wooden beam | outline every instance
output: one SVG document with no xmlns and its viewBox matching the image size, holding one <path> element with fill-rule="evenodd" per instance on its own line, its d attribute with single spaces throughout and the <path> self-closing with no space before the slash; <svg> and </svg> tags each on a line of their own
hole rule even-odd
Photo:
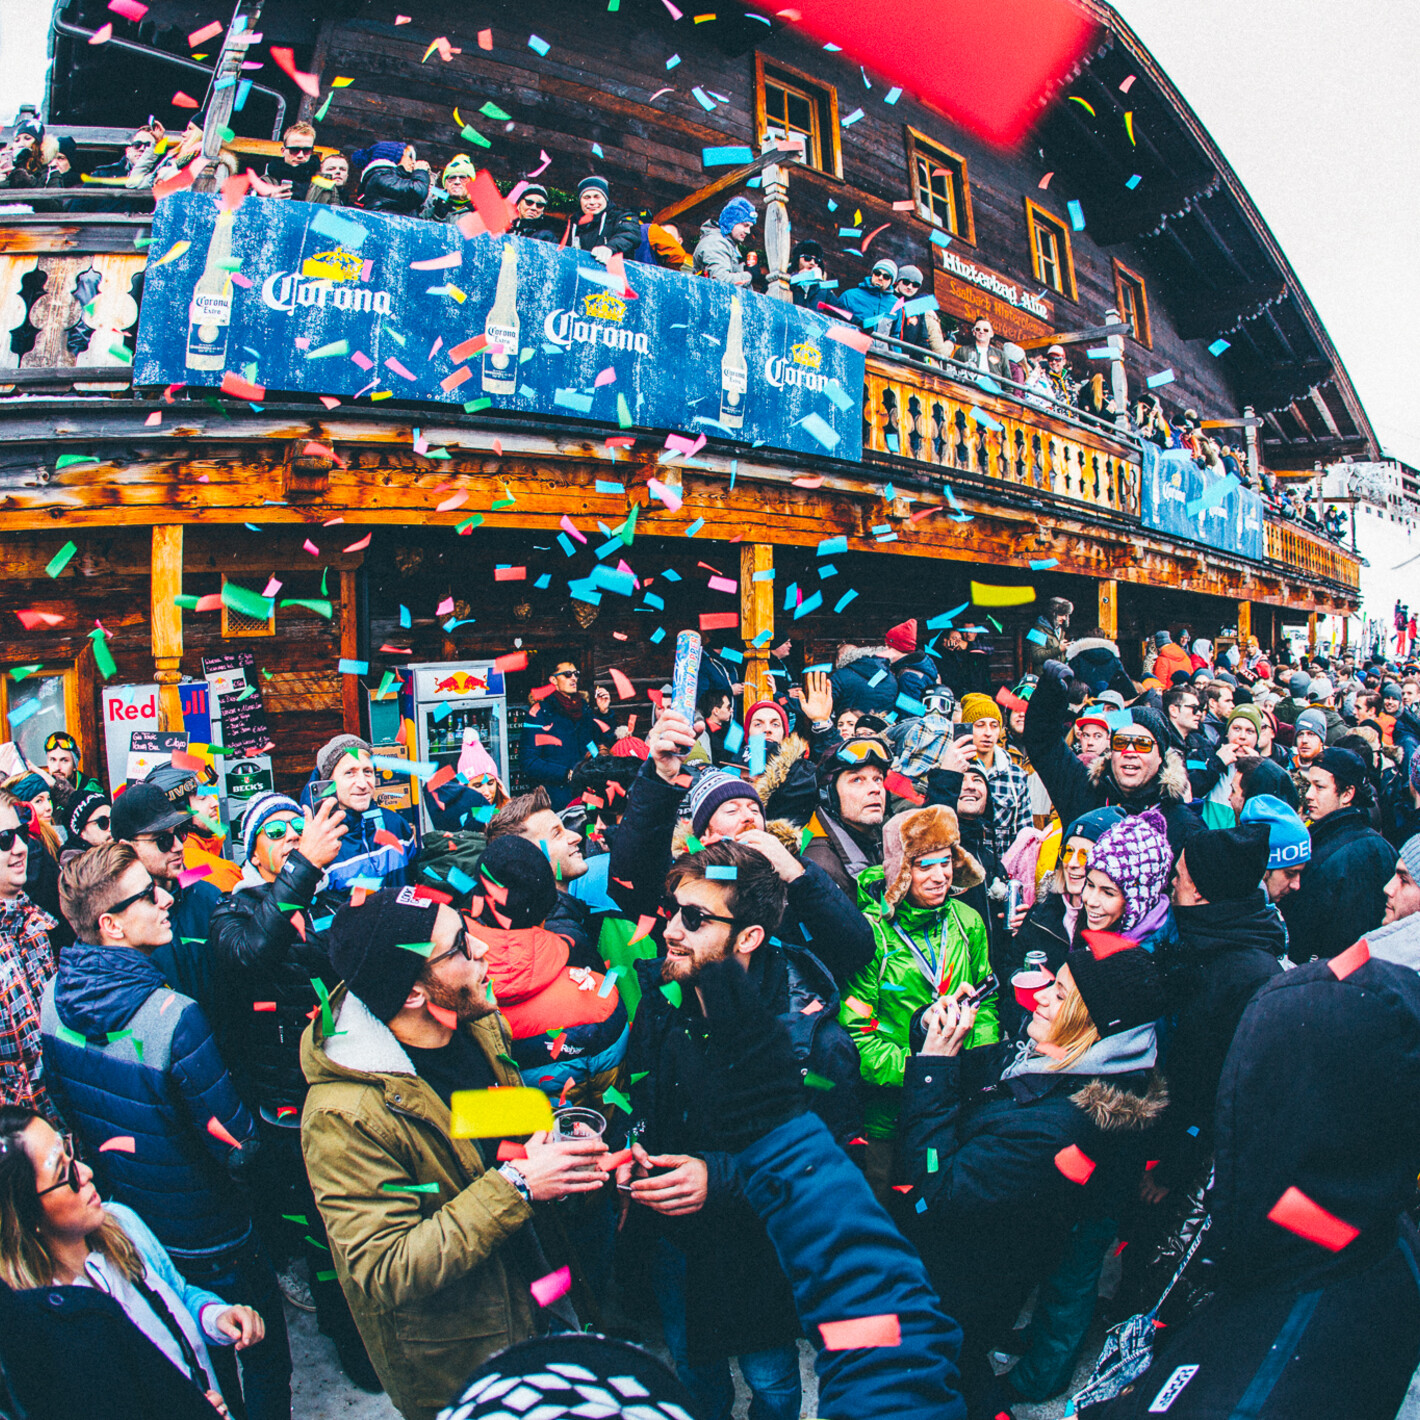
<svg viewBox="0 0 1420 1420">
<path fill-rule="evenodd" d="M 184 529 L 182 523 L 154 524 L 151 536 L 150 608 L 151 616 L 151 638 L 156 680 L 159 686 L 159 717 L 161 730 L 181 733 L 184 725 L 177 687 L 181 678 L 180 664 L 183 650 L 182 613 L 174 599 L 182 593 Z"/>
<path fill-rule="evenodd" d="M 1118 583 L 1111 579 L 1102 579 L 1097 584 L 1098 609 L 1097 622 L 1104 636 L 1111 641 L 1117 641 L 1118 633 Z"/>
<path fill-rule="evenodd" d="M 342 570 L 340 574 L 340 617 L 341 659 L 358 660 L 358 614 L 356 588 L 357 576 L 355 570 Z M 343 726 L 345 733 L 358 736 L 362 733 L 361 678 L 355 675 L 341 674 Z"/>
<path fill-rule="evenodd" d="M 1264 420 L 1256 417 L 1249 418 L 1201 420 L 1199 427 L 1203 429 L 1218 428 L 1258 428 L 1264 426 Z"/>
<path fill-rule="evenodd" d="M 1320 389 L 1314 387 L 1310 392 L 1310 397 L 1330 434 L 1334 437 L 1339 439 L 1343 437 L 1333 415 L 1325 401 Z"/>
<path fill-rule="evenodd" d="M 744 686 L 743 711 L 759 700 L 773 697 L 773 686 L 769 674 L 769 655 L 774 629 L 774 582 L 770 579 L 754 581 L 754 573 L 772 571 L 774 564 L 774 546 L 766 543 L 741 543 L 740 551 L 741 636 L 746 645 L 743 679 Z M 757 648 L 750 643 L 763 637 L 763 645 Z"/>
<path fill-rule="evenodd" d="M 769 167 L 782 163 L 803 162 L 801 143 L 783 148 L 775 146 L 762 153 L 749 164 L 733 169 L 715 181 L 693 192 L 655 214 L 653 222 L 664 223 L 713 199 L 721 193 L 739 185 Z"/>
<path fill-rule="evenodd" d="M 1085 343 L 1115 335 L 1128 334 L 1130 328 L 1126 322 L 1120 321 L 1076 331 L 1060 333 L 1041 337 L 1030 341 L 1020 342 L 1022 348 L 1028 351 L 1048 347 L 1055 344 L 1066 345 L 1078 343 Z"/>
<path fill-rule="evenodd" d="M 1252 603 L 1246 599 L 1238 602 L 1237 621 L 1237 640 L 1240 651 L 1244 651 L 1252 634 Z"/>
<path fill-rule="evenodd" d="M 1318 613 L 1314 610 L 1308 613 L 1308 652 L 1314 654 L 1317 648 L 1318 638 Z"/>
</svg>

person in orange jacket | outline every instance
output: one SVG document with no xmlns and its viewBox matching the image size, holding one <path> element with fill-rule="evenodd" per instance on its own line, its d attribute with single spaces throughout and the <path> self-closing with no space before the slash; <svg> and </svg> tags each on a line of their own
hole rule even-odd
<svg viewBox="0 0 1420 1420">
<path fill-rule="evenodd" d="M 1152 674 L 1167 689 L 1170 685 L 1173 674 L 1178 671 L 1191 675 L 1193 670 L 1192 659 L 1181 647 L 1172 641 L 1170 632 L 1165 628 L 1155 632 L 1155 641 L 1157 652 Z"/>
</svg>

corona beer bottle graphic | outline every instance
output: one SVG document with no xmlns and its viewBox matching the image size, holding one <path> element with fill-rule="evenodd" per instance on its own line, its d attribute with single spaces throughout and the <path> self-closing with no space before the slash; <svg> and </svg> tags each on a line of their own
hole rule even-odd
<svg viewBox="0 0 1420 1420">
<path fill-rule="evenodd" d="M 738 298 L 732 298 L 731 311 L 722 366 L 721 403 L 719 421 L 723 426 L 734 429 L 742 428 L 744 423 L 744 411 L 747 388 L 747 365 L 743 351 L 742 304 Z"/>
<path fill-rule="evenodd" d="M 193 370 L 219 371 L 224 370 L 231 318 L 232 292 L 230 265 L 234 216 L 233 211 L 221 210 L 217 216 L 203 271 L 195 286 L 190 306 L 186 366 Z"/>
<path fill-rule="evenodd" d="M 508 241 L 503 246 L 494 302 L 487 316 L 484 332 L 490 348 L 484 351 L 482 366 L 482 388 L 485 393 L 510 395 L 516 393 L 520 327 L 517 311 L 517 245 Z"/>
</svg>

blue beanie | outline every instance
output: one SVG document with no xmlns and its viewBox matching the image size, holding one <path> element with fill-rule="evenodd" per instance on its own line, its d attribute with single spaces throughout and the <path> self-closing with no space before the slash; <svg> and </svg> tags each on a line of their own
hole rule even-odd
<svg viewBox="0 0 1420 1420">
<path fill-rule="evenodd" d="M 262 825 L 275 814 L 283 811 L 292 813 L 298 817 L 304 817 L 305 812 L 297 802 L 286 795 L 269 791 L 254 796 L 244 812 L 242 823 L 242 838 L 245 857 L 249 860 L 253 853 L 256 835 Z"/>
<path fill-rule="evenodd" d="M 1239 817 L 1240 824 L 1261 822 L 1267 826 L 1269 837 L 1268 870 L 1304 866 L 1311 859 L 1311 843 L 1308 829 L 1296 811 L 1281 799 L 1272 795 L 1260 794 L 1246 800 Z"/>
<path fill-rule="evenodd" d="M 580 181 L 577 188 L 578 197 L 586 190 L 598 190 L 609 202 L 609 186 L 605 178 L 598 175 L 591 175 Z"/>
<path fill-rule="evenodd" d="M 734 226 L 742 222 L 754 223 L 757 219 L 757 213 L 753 204 L 743 196 L 735 196 L 723 207 L 718 218 L 719 230 L 726 236 L 730 236 Z"/>
</svg>

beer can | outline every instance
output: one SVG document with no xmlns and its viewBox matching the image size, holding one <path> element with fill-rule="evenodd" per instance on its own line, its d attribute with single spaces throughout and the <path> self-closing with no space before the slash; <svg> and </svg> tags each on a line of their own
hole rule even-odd
<svg viewBox="0 0 1420 1420">
<path fill-rule="evenodd" d="M 677 635 L 672 681 L 671 708 L 675 710 L 693 725 L 695 715 L 699 671 L 702 652 L 702 642 L 699 633 L 693 630 L 682 630 Z"/>
</svg>

